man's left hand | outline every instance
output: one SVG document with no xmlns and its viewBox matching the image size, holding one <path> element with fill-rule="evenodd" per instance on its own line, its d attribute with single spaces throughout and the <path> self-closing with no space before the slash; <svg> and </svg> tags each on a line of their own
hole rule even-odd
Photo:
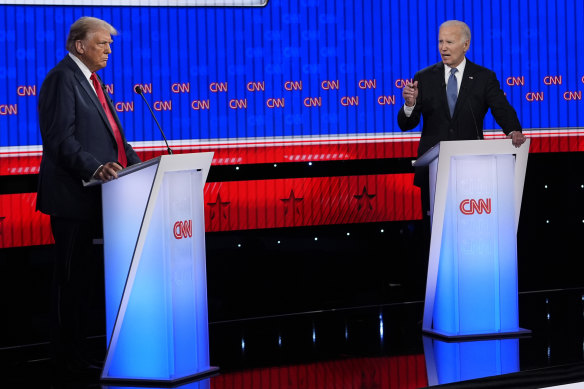
<svg viewBox="0 0 584 389">
<path fill-rule="evenodd" d="M 122 166 L 121 166 L 116 162 L 108 162 L 101 167 L 96 173 L 94 178 L 100 179 L 103 183 L 117 178 L 117 172 L 122 170 Z"/>
<path fill-rule="evenodd" d="M 507 135 L 507 139 L 512 139 L 512 144 L 516 147 L 520 147 L 526 140 L 527 139 L 524 134 L 520 131 L 512 131 Z"/>
</svg>

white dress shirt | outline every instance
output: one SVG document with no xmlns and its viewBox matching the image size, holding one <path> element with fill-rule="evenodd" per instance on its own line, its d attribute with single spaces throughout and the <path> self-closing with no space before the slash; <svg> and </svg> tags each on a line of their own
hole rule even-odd
<svg viewBox="0 0 584 389">
<path fill-rule="evenodd" d="M 455 74 L 457 81 L 457 93 L 459 93 L 467 60 L 466 61 L 466 56 L 463 60 L 456 68 L 458 70 Z M 447 88 L 448 81 L 450 77 L 450 73 L 452 68 L 445 64 L 444 67 L 445 88 Z M 406 117 L 410 117 L 416 105 L 410 107 L 406 106 L 404 102 L 404 112 Z"/>
<path fill-rule="evenodd" d="M 78 57 L 73 54 L 69 52 L 68 54 L 78 66 L 88 81 L 94 91 L 97 94 L 92 81 L 90 78 L 92 73 L 87 67 Z"/>
</svg>

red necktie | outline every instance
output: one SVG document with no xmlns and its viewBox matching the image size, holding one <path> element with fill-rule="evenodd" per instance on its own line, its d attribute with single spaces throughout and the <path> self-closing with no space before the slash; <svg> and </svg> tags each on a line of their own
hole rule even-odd
<svg viewBox="0 0 584 389">
<path fill-rule="evenodd" d="M 99 82 L 96 74 L 92 73 L 90 78 L 92 81 L 97 94 L 97 96 L 105 112 L 113 131 L 115 139 L 117 144 L 118 156 L 118 161 L 123 167 L 127 167 L 127 160 L 124 145 L 120 131 L 116 122 L 108 105 L 103 91 L 100 82 Z"/>
</svg>

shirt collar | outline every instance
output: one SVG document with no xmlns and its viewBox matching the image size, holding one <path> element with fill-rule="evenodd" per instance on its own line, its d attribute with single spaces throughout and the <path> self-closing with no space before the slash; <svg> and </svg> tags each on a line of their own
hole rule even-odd
<svg viewBox="0 0 584 389">
<path fill-rule="evenodd" d="M 70 52 L 69 51 L 69 55 L 77 65 L 82 72 L 85 77 L 91 82 L 90 78 L 92 73 L 84 63 L 76 56 Z M 91 86 L 93 84 L 90 82 Z"/>
<path fill-rule="evenodd" d="M 455 68 L 458 70 L 457 75 L 458 75 L 462 76 L 464 72 L 466 65 L 467 61 L 465 56 L 463 59 L 463 61 Z M 452 68 L 447 65 L 444 65 L 445 74 L 448 78 L 450 76 L 450 72 Z"/>
</svg>

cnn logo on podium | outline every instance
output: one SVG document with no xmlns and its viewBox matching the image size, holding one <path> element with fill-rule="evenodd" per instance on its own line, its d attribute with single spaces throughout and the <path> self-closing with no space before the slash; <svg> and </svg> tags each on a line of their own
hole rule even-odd
<svg viewBox="0 0 584 389">
<path fill-rule="evenodd" d="M 191 238 L 192 236 L 192 220 L 187 220 L 183 221 L 178 221 L 174 223 L 173 232 L 175 239 Z"/>
<path fill-rule="evenodd" d="M 491 197 L 486 199 L 477 199 L 479 200 L 471 199 L 466 199 L 461 202 L 459 207 L 461 212 L 465 215 L 472 215 L 476 213 L 481 214 L 484 212 L 487 214 L 491 214 Z"/>
</svg>

